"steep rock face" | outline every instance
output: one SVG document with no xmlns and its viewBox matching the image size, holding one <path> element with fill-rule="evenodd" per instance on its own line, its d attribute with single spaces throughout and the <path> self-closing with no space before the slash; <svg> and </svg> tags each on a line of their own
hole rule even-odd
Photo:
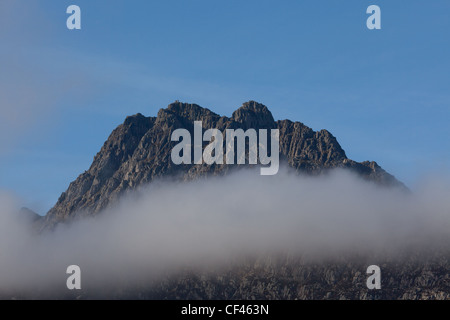
<svg viewBox="0 0 450 320">
<path fill-rule="evenodd" d="M 337 167 L 343 164 L 343 161 L 347 159 L 344 151 L 339 144 L 334 136 L 326 130 L 322 130 L 318 132 L 314 131 L 300 122 L 292 122 L 288 120 L 277 121 L 277 126 L 280 131 L 280 153 L 284 155 L 288 160 L 289 164 L 296 169 L 307 171 L 319 171 L 324 168 Z"/>
<path fill-rule="evenodd" d="M 320 263 L 306 263 L 297 258 L 268 262 L 263 260 L 249 263 L 217 273 L 211 272 L 189 272 L 173 277 L 167 278 L 137 293 L 133 292 L 128 298 L 168 300 L 283 300 L 450 300 L 450 277 L 448 271 L 448 257 L 431 258 L 422 261 L 404 257 L 402 262 L 387 259 L 380 265 L 383 270 L 382 285 L 382 290 L 369 290 L 366 285 L 367 277 L 366 270 L 370 259 L 359 257 L 356 262 L 347 257 Z M 120 298 L 112 293 L 112 298 Z"/>
<path fill-rule="evenodd" d="M 223 132 L 227 129 L 280 129 L 280 160 L 286 162 L 299 172 L 317 174 L 327 169 L 341 167 L 355 171 L 364 178 L 387 186 L 403 186 L 395 178 L 386 172 L 374 162 L 356 162 L 347 158 L 345 152 L 331 133 L 325 130 L 317 132 L 301 123 L 287 120 L 275 121 L 267 107 L 254 101 L 249 101 L 233 113 L 231 117 L 220 116 L 209 110 L 194 104 L 176 102 L 159 111 L 157 117 L 146 117 L 140 114 L 129 117 L 113 131 L 95 158 L 89 170 L 80 175 L 59 198 L 56 204 L 48 213 L 45 219 L 45 226 L 50 227 L 59 222 L 69 220 L 79 216 L 95 214 L 114 202 L 123 193 L 163 176 L 175 176 L 183 180 L 193 179 L 200 176 L 224 174 L 235 166 L 229 165 L 174 165 L 171 159 L 171 150 L 178 142 L 171 142 L 171 133 L 178 128 L 188 129 L 193 138 L 194 121 L 202 121 L 204 130 L 211 128 L 217 128 Z"/>
<path fill-rule="evenodd" d="M 106 206 L 110 199 L 114 197 L 115 193 L 120 191 L 119 187 L 120 183 L 115 176 L 120 167 L 131 158 L 137 146 L 146 132 L 154 125 L 155 118 L 147 118 L 140 114 L 126 118 L 125 122 L 116 128 L 111 134 L 99 152 L 95 157 L 89 170 L 83 173 L 73 182 L 69 186 L 66 192 L 62 193 L 55 207 L 50 210 L 46 217 L 46 221 L 63 219 L 64 220 L 71 217 L 76 211 L 94 212 L 99 208 Z"/>
</svg>

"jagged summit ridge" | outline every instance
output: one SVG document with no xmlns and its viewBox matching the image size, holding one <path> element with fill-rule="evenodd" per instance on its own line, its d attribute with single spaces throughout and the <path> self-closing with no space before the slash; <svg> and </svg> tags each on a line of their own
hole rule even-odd
<svg viewBox="0 0 450 320">
<path fill-rule="evenodd" d="M 275 121 L 272 115 L 268 108 L 262 104 L 254 101 L 250 101 L 245 103 L 238 109 L 233 113 L 231 119 L 239 123 L 244 125 L 249 128 L 261 128 L 259 127 L 268 128 L 275 128 Z"/>
<path fill-rule="evenodd" d="M 171 133 L 178 128 L 188 129 L 192 134 L 194 121 L 202 121 L 204 128 L 216 128 L 223 132 L 227 129 L 280 129 L 280 160 L 285 161 L 299 172 L 318 173 L 326 169 L 341 167 L 355 171 L 364 178 L 386 186 L 403 185 L 374 162 L 356 162 L 348 158 L 335 137 L 328 130 L 315 131 L 300 122 L 285 120 L 275 121 L 269 109 L 264 105 L 255 101 L 246 102 L 229 117 L 219 115 L 198 105 L 176 101 L 164 109 L 160 109 L 156 117 L 147 117 L 139 113 L 128 117 L 111 134 L 95 157 L 90 168 L 69 185 L 68 189 L 61 195 L 56 204 L 46 215 L 46 226 L 81 216 L 95 214 L 117 200 L 123 193 L 163 176 L 175 175 L 183 180 L 189 180 L 200 176 L 224 174 L 234 167 L 230 165 L 174 165 L 171 160 L 171 151 L 176 143 L 171 141 Z"/>
</svg>

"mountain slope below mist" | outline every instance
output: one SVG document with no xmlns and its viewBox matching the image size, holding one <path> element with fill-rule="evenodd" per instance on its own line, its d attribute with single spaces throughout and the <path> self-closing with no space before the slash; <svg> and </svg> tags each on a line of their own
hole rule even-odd
<svg viewBox="0 0 450 320">
<path fill-rule="evenodd" d="M 233 113 L 231 117 L 221 116 L 197 105 L 178 102 L 172 103 L 165 109 L 160 109 L 156 117 L 146 117 L 141 114 L 127 117 L 124 122 L 115 129 L 94 159 L 90 168 L 69 185 L 68 189 L 61 195 L 56 204 L 46 215 L 46 227 L 51 226 L 59 222 L 69 220 L 79 216 L 95 214 L 113 203 L 124 193 L 160 177 L 175 176 L 182 180 L 194 179 L 201 176 L 225 174 L 229 170 L 236 167 L 232 165 L 174 165 L 171 159 L 171 150 L 178 142 L 171 142 L 171 134 L 175 129 L 182 128 L 189 130 L 193 138 L 193 121 L 202 121 L 204 130 L 215 127 L 223 132 L 227 129 L 280 129 L 280 161 L 287 163 L 299 172 L 316 174 L 330 168 L 346 168 L 355 172 L 363 178 L 388 186 L 404 186 L 374 162 L 358 162 L 348 159 L 335 137 L 328 130 L 315 131 L 301 123 L 288 120 L 275 121 L 267 107 L 254 101 L 249 101 Z"/>
</svg>

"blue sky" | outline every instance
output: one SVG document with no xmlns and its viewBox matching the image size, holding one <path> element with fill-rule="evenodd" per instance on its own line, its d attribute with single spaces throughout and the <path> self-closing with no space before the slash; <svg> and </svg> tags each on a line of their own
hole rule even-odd
<svg viewBox="0 0 450 320">
<path fill-rule="evenodd" d="M 275 118 L 301 121 L 315 130 L 327 129 L 335 135 L 349 157 L 358 161 L 375 160 L 384 168 L 412 187 L 425 175 L 449 168 L 450 154 L 450 36 L 450 2 L 445 0 L 421 1 L 333 0 L 287 1 L 206 1 L 202 0 L 164 1 L 85 0 L 51 1 L 1 0 L 0 9 L 0 188 L 16 194 L 24 204 L 43 214 L 50 208 L 72 180 L 87 169 L 111 131 L 128 115 L 140 112 L 150 117 L 175 100 L 196 103 L 228 116 L 245 101 L 256 100 L 268 106 Z M 66 27 L 66 8 L 72 4 L 80 5 L 82 12 L 82 31 L 69 31 Z M 366 28 L 366 8 L 372 4 L 380 5 L 382 12 L 382 30 L 371 31 Z"/>
</svg>

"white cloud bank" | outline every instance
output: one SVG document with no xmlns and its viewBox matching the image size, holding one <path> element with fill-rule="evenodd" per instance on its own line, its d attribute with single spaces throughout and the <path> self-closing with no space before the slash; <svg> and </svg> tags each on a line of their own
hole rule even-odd
<svg viewBox="0 0 450 320">
<path fill-rule="evenodd" d="M 439 248 L 450 249 L 450 209 L 450 184 L 440 182 L 427 183 L 419 192 L 408 194 L 390 189 L 384 189 L 363 181 L 346 172 L 336 171 L 328 175 L 317 177 L 297 176 L 284 170 L 274 177 L 260 177 L 256 171 L 248 170 L 224 177 L 179 184 L 162 181 L 154 183 L 138 193 L 124 198 L 118 206 L 94 218 L 87 218 L 68 225 L 61 225 L 53 232 L 37 236 L 13 215 L 15 204 L 8 195 L 1 195 L 0 222 L 0 294 L 11 291 L 42 292 L 60 289 L 66 293 L 66 267 L 73 264 L 80 265 L 82 272 L 82 287 L 87 290 L 134 281 L 142 283 L 165 272 L 175 271 L 179 268 L 207 266 L 211 268 L 226 264 L 243 254 L 287 251 L 304 255 L 328 257 L 350 252 L 362 253 L 368 256 L 383 252 L 394 255 L 406 248 L 416 250 Z"/>
</svg>

